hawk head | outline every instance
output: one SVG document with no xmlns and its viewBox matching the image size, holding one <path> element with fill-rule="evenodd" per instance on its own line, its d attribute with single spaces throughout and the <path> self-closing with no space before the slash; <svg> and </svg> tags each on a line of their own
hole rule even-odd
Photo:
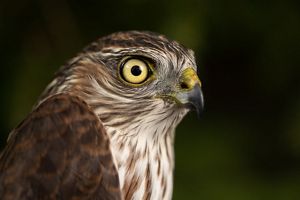
<svg viewBox="0 0 300 200">
<path fill-rule="evenodd" d="M 165 36 L 149 32 L 130 31 L 115 33 L 99 39 L 88 46 L 78 55 L 60 69 L 53 82 L 48 86 L 41 98 L 42 100 L 54 94 L 61 93 L 66 93 L 78 96 L 88 104 L 101 120 L 110 138 L 111 150 L 118 170 L 121 188 L 127 199 L 143 199 L 139 194 L 144 194 L 150 191 L 153 199 L 169 199 L 172 193 L 173 153 L 173 140 L 175 127 L 192 107 L 199 113 L 203 106 L 203 98 L 201 90 L 201 83 L 196 73 L 197 69 L 193 51 L 186 48 L 175 41 L 169 40 Z"/>
<path fill-rule="evenodd" d="M 118 32 L 102 38 L 86 47 L 78 56 L 74 58 L 58 72 L 56 77 L 46 90 L 42 96 L 44 98 L 54 93 L 63 92 L 72 93 L 83 98 L 93 109 L 98 115 L 105 125 L 123 132 L 131 126 L 134 130 L 136 125 L 141 123 L 161 125 L 162 124 L 176 125 L 191 108 L 200 113 L 203 107 L 203 98 L 201 90 L 201 83 L 196 73 L 197 68 L 193 51 L 184 47 L 175 41 L 171 41 L 164 36 L 149 32 L 129 31 L 131 32 Z"/>
</svg>

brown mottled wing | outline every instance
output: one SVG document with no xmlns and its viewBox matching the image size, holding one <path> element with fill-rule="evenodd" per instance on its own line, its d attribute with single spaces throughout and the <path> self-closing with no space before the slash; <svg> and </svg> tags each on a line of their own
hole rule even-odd
<svg viewBox="0 0 300 200">
<path fill-rule="evenodd" d="M 21 199 L 101 199 L 106 200 L 121 199 L 118 176 L 110 150 L 108 137 L 99 119 L 90 109 L 86 103 L 76 97 L 65 94 L 60 94 L 49 98 L 30 114 L 14 131 L 8 141 L 8 144 L 0 156 L 0 199 L 16 200 Z"/>
</svg>

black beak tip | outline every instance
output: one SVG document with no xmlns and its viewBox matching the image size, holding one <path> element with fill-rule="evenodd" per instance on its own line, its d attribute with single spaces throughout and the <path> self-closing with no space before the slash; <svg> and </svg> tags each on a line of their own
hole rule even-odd
<svg viewBox="0 0 300 200">
<path fill-rule="evenodd" d="M 187 106 L 192 110 L 196 111 L 198 119 L 200 119 L 203 113 L 204 109 L 204 100 L 202 91 L 200 87 L 196 89 L 193 95 L 191 95 L 189 99 L 189 103 L 187 103 Z"/>
<path fill-rule="evenodd" d="M 196 109 L 196 111 L 198 119 L 201 119 L 202 116 L 204 111 L 204 106 L 202 105 L 202 106 L 200 109 Z"/>
<path fill-rule="evenodd" d="M 204 111 L 204 102 L 202 101 L 196 104 L 197 103 L 188 103 L 188 105 L 187 105 L 189 109 L 196 112 L 198 119 L 201 119 L 202 116 Z"/>
</svg>

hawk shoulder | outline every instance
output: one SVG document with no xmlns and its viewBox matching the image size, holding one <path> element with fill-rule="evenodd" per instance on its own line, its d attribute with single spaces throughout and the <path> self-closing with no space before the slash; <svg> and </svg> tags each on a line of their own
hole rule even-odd
<svg viewBox="0 0 300 200">
<path fill-rule="evenodd" d="M 112 158 L 108 136 L 100 120 L 84 101 L 77 97 L 66 94 L 58 94 L 47 99 L 36 108 L 13 132 L 8 141 L 7 145 L 0 156 L 0 199 L 108 199 L 121 199 L 118 174 Z"/>
</svg>

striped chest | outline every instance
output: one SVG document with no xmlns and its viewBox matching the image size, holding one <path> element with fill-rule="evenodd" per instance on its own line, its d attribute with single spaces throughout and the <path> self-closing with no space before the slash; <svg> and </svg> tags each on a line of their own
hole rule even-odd
<svg viewBox="0 0 300 200">
<path fill-rule="evenodd" d="M 113 154 L 118 170 L 121 189 L 125 200 L 134 200 L 151 199 L 156 200 L 163 199 L 168 200 L 172 198 L 173 180 L 174 157 L 173 148 L 173 133 L 166 133 L 155 139 L 150 139 L 146 132 L 143 134 L 137 135 L 136 137 L 124 136 L 119 136 L 122 134 L 115 134 L 111 138 L 111 145 Z"/>
</svg>

